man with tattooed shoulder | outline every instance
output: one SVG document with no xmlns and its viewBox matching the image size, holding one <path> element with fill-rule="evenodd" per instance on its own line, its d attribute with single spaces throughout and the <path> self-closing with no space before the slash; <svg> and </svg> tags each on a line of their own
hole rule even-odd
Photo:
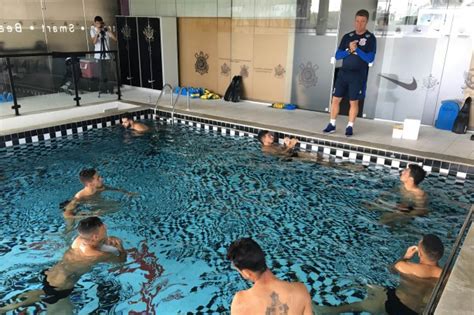
<svg viewBox="0 0 474 315">
<path fill-rule="evenodd" d="M 230 246 L 227 252 L 227 258 L 231 261 L 232 265 L 240 274 L 245 279 L 250 281 L 254 284 L 250 289 L 237 292 L 233 299 L 231 307 L 231 315 L 246 314 L 275 314 L 288 315 L 292 314 L 305 315 L 312 315 L 312 305 L 311 298 L 304 284 L 295 282 L 293 283 L 280 280 L 267 268 L 265 260 L 265 255 L 262 249 L 255 241 L 250 238 L 243 238 L 233 242 Z"/>
</svg>

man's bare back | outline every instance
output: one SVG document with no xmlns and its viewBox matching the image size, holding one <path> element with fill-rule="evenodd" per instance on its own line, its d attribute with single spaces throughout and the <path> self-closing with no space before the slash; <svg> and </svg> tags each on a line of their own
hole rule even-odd
<svg viewBox="0 0 474 315">
<path fill-rule="evenodd" d="M 262 249 L 255 241 L 250 238 L 243 238 L 233 242 L 229 247 L 227 253 L 227 257 L 231 262 L 233 266 L 244 279 L 251 281 L 254 285 L 250 289 L 238 292 L 235 295 L 231 307 L 231 315 L 255 314 L 284 315 L 294 314 L 297 315 L 308 315 L 312 314 L 312 303 L 311 298 L 305 286 L 301 283 L 291 283 L 280 280 L 266 267 L 265 255 Z"/>
<path fill-rule="evenodd" d="M 312 305 L 310 296 L 305 286 L 301 283 L 292 283 L 279 280 L 272 275 L 274 279 L 265 284 L 257 285 L 247 290 L 238 292 L 235 296 L 231 308 L 231 315 L 248 314 L 286 314 L 284 315 L 297 314 L 312 314 Z"/>
</svg>

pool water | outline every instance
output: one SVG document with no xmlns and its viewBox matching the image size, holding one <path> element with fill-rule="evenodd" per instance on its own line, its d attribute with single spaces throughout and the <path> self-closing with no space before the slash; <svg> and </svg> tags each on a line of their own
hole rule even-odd
<svg viewBox="0 0 474 315">
<path fill-rule="evenodd" d="M 363 203 L 378 199 L 382 192 L 390 192 L 399 185 L 398 171 L 372 165 L 360 172 L 294 160 L 288 161 L 262 154 L 257 141 L 251 138 L 225 136 L 181 126 L 169 126 L 151 122 L 157 129 L 152 133 L 138 137 L 118 126 L 90 131 L 64 139 L 0 151 L 0 302 L 9 303 L 18 293 L 41 288 L 40 272 L 56 263 L 67 249 L 74 235 L 65 232 L 66 226 L 58 205 L 82 188 L 77 175 L 85 167 L 96 167 L 108 185 L 139 193 L 134 198 L 115 192 L 105 192 L 101 203 L 83 208 L 108 207 L 112 210 L 102 217 L 111 235 L 120 237 L 129 253 L 125 265 L 100 264 L 81 278 L 70 297 L 79 314 L 98 313 L 148 313 L 165 314 L 228 313 L 234 293 L 250 286 L 231 267 L 225 256 L 228 245 L 237 238 L 252 236 L 266 252 L 268 265 L 281 279 L 303 281 L 316 304 L 336 305 L 359 300 L 365 296 L 364 284 L 397 285 L 398 277 L 389 273 L 387 267 L 402 255 L 408 246 L 416 244 L 422 234 L 435 233 L 445 242 L 447 257 L 473 198 L 474 185 L 470 181 L 461 186 L 442 176 L 431 175 L 421 184 L 430 197 L 430 215 L 393 226 L 378 224 L 381 212 L 368 210 Z M 28 308 L 29 312 L 45 310 L 45 305 L 39 303 Z"/>
</svg>

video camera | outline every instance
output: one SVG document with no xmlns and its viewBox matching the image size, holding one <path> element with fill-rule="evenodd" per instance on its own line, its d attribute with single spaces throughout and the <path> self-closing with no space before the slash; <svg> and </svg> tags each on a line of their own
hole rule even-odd
<svg viewBox="0 0 474 315">
<path fill-rule="evenodd" d="M 101 26 L 100 30 L 100 34 L 103 36 L 105 36 L 105 33 L 109 31 L 109 28 L 105 26 Z"/>
</svg>

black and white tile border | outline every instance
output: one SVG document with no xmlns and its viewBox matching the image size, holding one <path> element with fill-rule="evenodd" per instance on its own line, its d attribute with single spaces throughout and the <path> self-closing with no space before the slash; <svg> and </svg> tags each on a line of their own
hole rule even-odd
<svg viewBox="0 0 474 315">
<path fill-rule="evenodd" d="M 115 115 L 106 117 L 88 120 L 74 123 L 70 123 L 56 126 L 38 129 L 2 136 L 0 136 L 0 148 L 7 148 L 30 143 L 36 143 L 45 140 L 49 140 L 64 137 L 75 134 L 79 134 L 91 129 L 97 129 L 104 128 L 116 125 L 120 123 L 120 115 Z M 152 116 L 149 110 L 143 110 L 132 113 L 136 119 L 148 119 Z"/>
<path fill-rule="evenodd" d="M 300 149 L 331 155 L 337 159 L 354 161 L 366 164 L 371 163 L 395 169 L 405 168 L 409 163 L 416 163 L 422 166 L 429 173 L 455 177 L 460 184 L 466 179 L 474 180 L 474 165 L 467 165 L 435 160 L 418 156 L 408 155 L 397 152 L 352 145 L 310 137 L 296 135 L 300 143 Z M 120 114 L 111 116 L 34 130 L 4 136 L 0 136 L 0 149 L 19 146 L 81 133 L 91 129 L 98 129 L 116 125 L 120 123 Z M 194 116 L 175 114 L 175 120 L 180 124 L 232 136 L 255 137 L 260 129 L 250 126 L 207 119 Z M 132 113 L 136 119 L 153 119 L 153 110 L 147 109 Z M 161 121 L 171 122 L 171 113 L 158 110 L 158 115 Z M 277 132 L 275 134 L 281 143 L 285 136 L 296 136 Z"/>
<path fill-rule="evenodd" d="M 403 169 L 409 164 L 416 163 L 423 167 L 427 173 L 454 176 L 460 184 L 466 179 L 470 180 L 474 179 L 474 165 L 468 165 L 442 161 L 425 158 L 420 156 L 408 155 L 393 151 L 387 151 L 378 149 L 352 145 L 315 138 L 281 133 L 276 131 L 275 134 L 281 144 L 285 136 L 296 137 L 300 142 L 300 149 L 310 152 L 317 152 L 330 155 L 338 159 L 364 163 L 367 164 L 371 163 L 395 169 Z M 250 126 L 213 120 L 187 115 L 175 114 L 174 118 L 177 123 L 194 127 L 194 128 L 212 131 L 222 134 L 234 136 L 242 136 L 255 137 L 260 129 Z M 158 116 L 162 121 L 171 122 L 171 116 L 169 112 L 158 111 Z"/>
</svg>

